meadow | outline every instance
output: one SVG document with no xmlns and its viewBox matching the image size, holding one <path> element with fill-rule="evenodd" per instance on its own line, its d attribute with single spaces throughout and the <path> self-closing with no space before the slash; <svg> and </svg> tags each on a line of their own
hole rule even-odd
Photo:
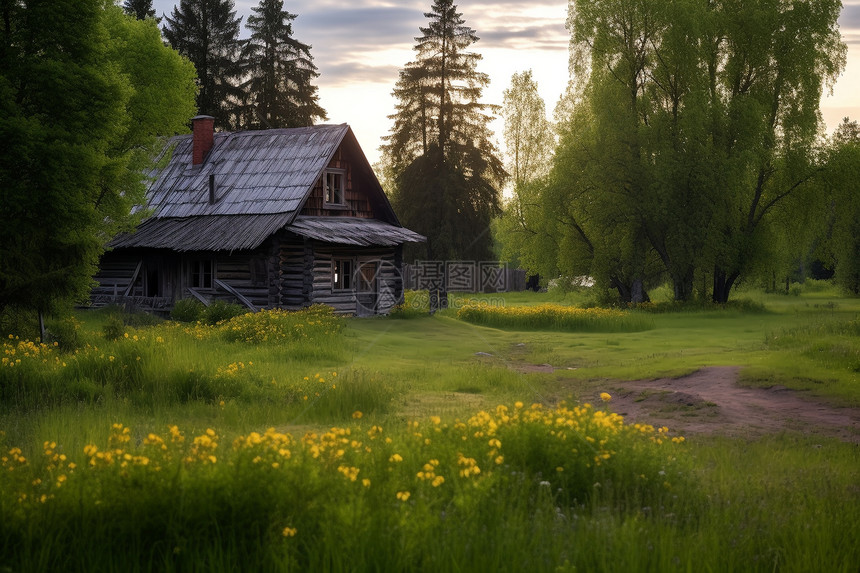
<svg viewBox="0 0 860 573">
<path fill-rule="evenodd" d="M 789 295 L 742 292 L 743 302 L 723 307 L 677 307 L 666 301 L 633 309 L 595 309 L 585 293 L 519 293 L 452 297 L 452 308 L 427 317 L 419 295 L 411 293 L 404 308 L 389 317 L 362 319 L 336 317 L 324 308 L 243 315 L 214 324 L 149 320 L 115 310 L 85 312 L 48 328 L 63 335 L 45 344 L 12 336 L 3 339 L 0 374 L 0 571 L 131 571 L 417 571 L 856 571 L 860 558 L 860 448 L 854 443 L 793 433 L 736 439 L 721 435 L 683 436 L 671 428 L 629 422 L 613 412 L 614 381 L 684 375 L 707 365 L 740 365 L 742 385 L 784 385 L 838 406 L 860 407 L 860 300 L 845 298 L 828 285 L 811 282 Z M 526 369 L 526 365 L 555 365 L 552 373 Z"/>
</svg>

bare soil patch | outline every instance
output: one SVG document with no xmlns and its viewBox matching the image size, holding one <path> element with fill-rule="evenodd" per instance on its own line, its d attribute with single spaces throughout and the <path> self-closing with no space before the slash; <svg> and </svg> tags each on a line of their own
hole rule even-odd
<svg viewBox="0 0 860 573">
<path fill-rule="evenodd" d="M 769 388 L 746 388 L 738 385 L 739 367 L 707 367 L 682 378 L 617 382 L 608 385 L 612 394 L 611 410 L 624 416 L 629 421 L 669 427 L 672 433 L 752 437 L 787 431 L 799 432 L 806 435 L 833 437 L 853 443 L 860 443 L 860 409 L 833 406 L 804 393 L 777 386 Z M 599 397 L 595 396 L 595 403 L 599 403 Z"/>
</svg>

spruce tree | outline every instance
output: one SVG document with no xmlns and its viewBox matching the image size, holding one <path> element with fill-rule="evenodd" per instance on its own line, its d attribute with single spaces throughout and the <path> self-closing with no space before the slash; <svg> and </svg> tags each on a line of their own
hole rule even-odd
<svg viewBox="0 0 860 573">
<path fill-rule="evenodd" d="M 125 0 L 123 4 L 124 11 L 131 16 L 139 20 L 144 20 L 148 18 L 156 19 L 156 22 L 160 23 L 161 19 L 156 17 L 156 12 L 153 6 L 153 0 Z"/>
<path fill-rule="evenodd" d="M 245 114 L 251 122 L 243 127 L 255 129 L 309 126 L 317 119 L 327 119 L 326 112 L 318 103 L 317 88 L 310 83 L 319 75 L 310 52 L 312 47 L 293 38 L 291 23 L 297 16 L 283 9 L 283 0 L 261 0 L 247 21 L 247 27 L 251 32 L 251 36 L 243 51 L 247 79 L 242 86 L 248 96 L 248 104 L 252 108 Z"/>
<path fill-rule="evenodd" d="M 170 15 L 165 17 L 167 23 L 162 30 L 164 37 L 171 46 L 189 59 L 197 69 L 199 90 L 197 98 L 198 113 L 213 116 L 218 127 L 225 128 L 236 128 L 240 122 L 236 117 L 243 94 L 238 82 L 244 69 L 240 58 L 241 48 L 239 37 L 241 18 L 237 18 L 233 0 L 181 0 Z"/>
<path fill-rule="evenodd" d="M 430 24 L 420 28 L 421 36 L 416 39 L 416 59 L 402 69 L 393 94 L 397 99 L 396 113 L 389 117 L 395 122 L 382 150 L 389 180 L 394 181 L 393 201 L 403 224 L 427 236 L 427 241 L 415 255 L 428 260 L 487 260 L 491 258 L 492 239 L 489 230 L 492 217 L 500 211 L 499 190 L 505 172 L 488 126 L 495 107 L 479 102 L 483 89 L 489 82 L 488 76 L 476 69 L 481 55 L 467 51 L 479 39 L 474 30 L 467 26 L 451 0 L 435 0 L 427 17 Z"/>
</svg>

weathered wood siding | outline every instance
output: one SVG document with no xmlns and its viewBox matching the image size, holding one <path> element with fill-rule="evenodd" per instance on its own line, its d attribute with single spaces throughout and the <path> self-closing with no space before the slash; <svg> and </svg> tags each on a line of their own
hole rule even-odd
<svg viewBox="0 0 860 573">
<path fill-rule="evenodd" d="M 218 254 L 214 257 L 215 265 L 215 277 L 235 290 L 254 305 L 256 309 L 270 306 L 270 254 L 268 246 L 252 251 L 235 252 L 230 254 Z M 239 302 L 233 294 L 215 284 L 212 290 L 212 297 L 230 302 Z"/>
<path fill-rule="evenodd" d="M 306 261 L 304 241 L 298 237 L 283 237 L 280 242 L 278 251 L 279 255 L 277 267 L 278 273 L 278 307 L 296 310 L 309 305 L 309 292 L 306 286 L 306 275 L 310 274 L 309 265 Z"/>
<path fill-rule="evenodd" d="M 168 312 L 177 300 L 194 297 L 189 289 L 207 301 L 222 300 L 235 303 L 243 302 L 232 290 L 258 309 L 278 307 L 295 310 L 314 304 L 326 304 L 343 314 L 369 315 L 389 312 L 403 298 L 403 282 L 400 271 L 402 247 L 364 247 L 339 245 L 317 241 L 282 232 L 256 250 L 229 252 L 194 252 L 177 254 L 141 249 L 107 253 L 103 259 L 91 299 L 93 307 L 113 303 L 131 303 L 138 307 Z M 361 291 L 355 276 L 349 290 L 333 290 L 333 259 L 351 260 L 353 273 L 364 264 L 373 263 L 375 272 L 372 291 Z M 212 261 L 212 282 L 209 288 L 193 284 L 192 268 L 202 261 Z"/>
<path fill-rule="evenodd" d="M 398 247 L 382 247 L 372 248 L 347 247 L 316 242 L 313 242 L 313 289 L 311 300 L 312 304 L 325 304 L 333 307 L 337 313 L 362 315 L 381 314 L 389 312 L 394 306 L 402 301 L 403 293 L 398 261 Z M 334 258 L 341 258 L 353 260 L 353 271 L 364 263 L 377 263 L 375 292 L 370 293 L 360 292 L 355 280 L 350 290 L 333 290 L 332 277 Z"/>
<path fill-rule="evenodd" d="M 345 159 L 342 143 L 326 168 L 346 170 L 345 187 L 345 193 L 346 207 L 328 208 L 324 207 L 324 196 L 321 178 L 317 180 L 301 212 L 302 215 L 313 216 L 330 216 L 334 217 L 343 216 L 367 218 L 373 218 L 374 214 L 366 191 L 362 190 L 359 178 L 353 178 L 353 169 L 351 163 Z"/>
</svg>

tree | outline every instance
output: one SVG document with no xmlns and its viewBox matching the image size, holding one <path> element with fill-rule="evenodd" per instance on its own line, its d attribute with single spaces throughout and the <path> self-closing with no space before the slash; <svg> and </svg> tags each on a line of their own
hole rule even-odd
<svg viewBox="0 0 860 573">
<path fill-rule="evenodd" d="M 845 291 L 856 296 L 860 294 L 860 194 L 857 190 L 857 182 L 860 178 L 860 124 L 845 117 L 833 135 L 830 146 L 830 163 L 833 167 L 828 173 L 826 183 L 828 192 L 824 195 L 829 198 L 827 246 L 831 254 L 835 269 L 835 280 Z"/>
<path fill-rule="evenodd" d="M 159 24 L 162 18 L 156 17 L 156 12 L 153 6 L 153 0 L 125 0 L 123 4 L 124 11 L 129 15 L 139 20 L 150 18 L 154 19 Z"/>
<path fill-rule="evenodd" d="M 818 107 L 824 83 L 833 82 L 845 63 L 845 50 L 836 23 L 840 6 L 839 0 L 743 2 L 739 0 L 572 0 L 567 24 L 572 34 L 572 65 L 577 79 L 577 105 L 588 107 L 602 142 L 584 160 L 599 166 L 590 180 L 596 195 L 613 194 L 616 208 L 601 214 L 603 230 L 622 221 L 642 245 L 629 251 L 640 259 L 630 263 L 641 268 L 652 250 L 673 282 L 676 300 L 687 300 L 693 293 L 694 278 L 712 276 L 714 302 L 727 302 L 732 287 L 742 275 L 753 272 L 761 260 L 779 209 L 801 202 L 798 197 L 812 191 L 811 181 L 821 169 L 815 149 L 819 123 Z"/>
<path fill-rule="evenodd" d="M 510 87 L 503 92 L 502 116 L 505 121 L 504 135 L 508 160 L 507 171 L 511 175 L 514 187 L 537 179 L 547 174 L 551 161 L 554 146 L 553 127 L 546 117 L 545 104 L 538 91 L 538 85 L 533 79 L 531 69 L 525 72 L 513 74 Z"/>
<path fill-rule="evenodd" d="M 429 260 L 487 260 L 491 255 L 492 238 L 490 232 L 491 219 L 499 210 L 499 188 L 505 174 L 488 126 L 493 107 L 479 102 L 483 89 L 489 82 L 489 78 L 475 69 L 481 56 L 466 50 L 479 39 L 474 31 L 466 25 L 451 0 L 435 0 L 427 16 L 429 25 L 420 29 L 422 36 L 416 38 L 416 59 L 402 69 L 393 94 L 398 100 L 395 114 L 389 117 L 395 122 L 382 148 L 389 179 L 394 181 L 393 201 L 403 223 L 428 237 L 419 254 Z"/>
<path fill-rule="evenodd" d="M 239 37 L 241 18 L 236 17 L 233 0 L 181 0 L 167 19 L 162 31 L 169 45 L 190 60 L 197 70 L 199 92 L 197 96 L 198 113 L 213 116 L 221 128 L 236 127 L 239 122 L 240 105 L 244 92 L 239 86 L 239 79 L 244 71 L 240 57 L 241 47 Z"/>
<path fill-rule="evenodd" d="M 533 255 L 533 250 L 538 234 L 537 227 L 540 210 L 539 195 L 552 162 L 552 152 L 555 145 L 552 124 L 547 120 L 544 101 L 539 95 L 537 83 L 533 80 L 531 70 L 513 74 L 510 87 L 504 91 L 502 115 L 505 121 L 504 131 L 507 161 L 506 168 L 513 182 L 512 196 L 505 202 L 502 215 L 495 228 L 497 241 L 501 244 L 502 257 L 536 272 L 538 264 Z"/>
<path fill-rule="evenodd" d="M 0 226 L 0 309 L 16 307 L 51 313 L 88 296 L 94 272 L 106 242 L 117 230 L 129 228 L 133 221 L 129 214 L 132 204 L 143 202 L 142 156 L 159 134 L 170 134 L 183 129 L 188 113 L 193 110 L 193 70 L 189 63 L 163 45 L 154 20 L 136 21 L 124 15 L 120 8 L 105 0 L 52 1 L 3 4 L 4 27 L 0 32 L 0 99 L 0 210 L 4 215 L 4 225 Z"/>
<path fill-rule="evenodd" d="M 318 104 L 317 88 L 311 84 L 312 79 L 319 76 L 310 53 L 311 46 L 302 43 L 292 37 L 292 21 L 297 17 L 283 9 L 283 0 L 261 0 L 260 4 L 252 9 L 255 14 L 248 17 L 247 26 L 252 36 L 242 51 L 247 79 L 242 85 L 242 89 L 250 95 L 250 123 L 245 126 L 252 129 L 308 126 L 318 119 L 327 119 L 326 111 Z"/>
</svg>

